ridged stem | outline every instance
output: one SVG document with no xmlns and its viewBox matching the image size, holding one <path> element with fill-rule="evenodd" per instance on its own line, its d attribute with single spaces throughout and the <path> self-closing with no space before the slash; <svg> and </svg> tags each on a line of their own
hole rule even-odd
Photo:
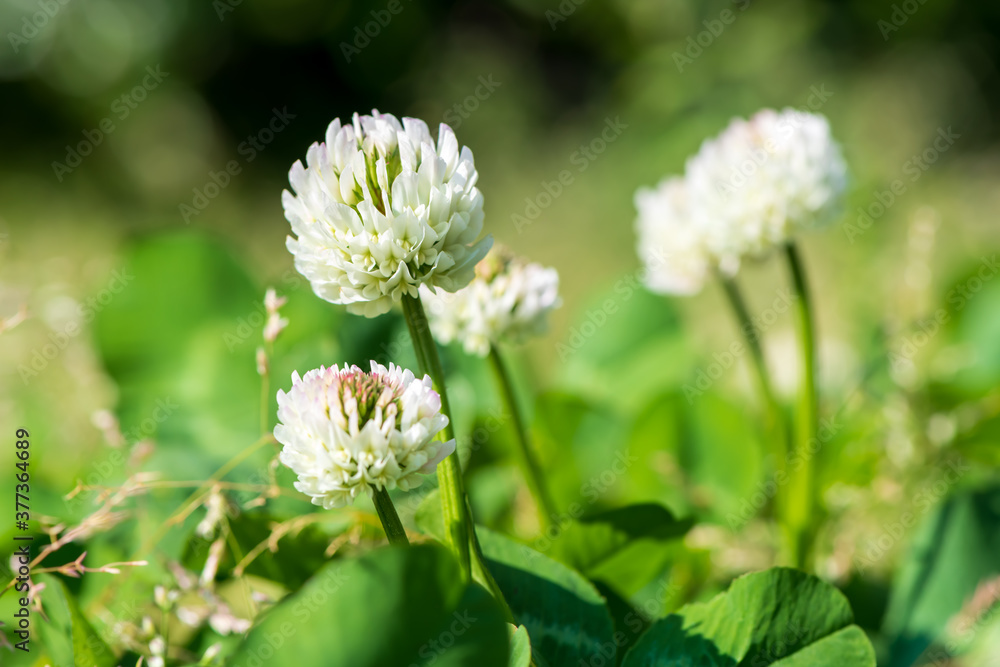
<svg viewBox="0 0 1000 667">
<path fill-rule="evenodd" d="M 464 486 L 459 455 L 457 449 L 439 464 L 437 471 L 444 524 L 448 545 L 455 553 L 459 561 L 463 575 L 467 580 L 475 574 L 478 581 L 488 589 L 501 606 L 509 620 L 513 617 L 505 598 L 488 570 L 476 537 L 472 516 Z M 419 296 L 403 296 L 402 306 L 417 358 L 420 370 L 430 376 L 441 399 L 442 411 L 450 421 L 444 431 L 445 439 L 455 439 L 454 426 L 444 380 L 444 372 L 422 303 Z"/>
<path fill-rule="evenodd" d="M 467 580 L 471 575 L 469 535 L 472 521 L 466 510 L 465 491 L 457 447 L 437 468 L 442 510 L 447 544 L 452 549 L 459 561 L 463 575 Z M 421 372 L 430 376 L 441 399 L 441 409 L 449 421 L 444 430 L 445 440 L 455 439 L 453 422 L 444 380 L 444 374 L 435 343 L 429 329 L 429 325 L 420 297 L 404 296 L 402 302 L 402 307 Z"/>
</svg>

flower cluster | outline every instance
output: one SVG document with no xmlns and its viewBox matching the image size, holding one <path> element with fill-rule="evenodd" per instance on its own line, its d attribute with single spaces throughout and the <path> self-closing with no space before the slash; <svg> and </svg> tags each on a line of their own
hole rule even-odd
<svg viewBox="0 0 1000 667">
<path fill-rule="evenodd" d="M 328 509 L 346 505 L 360 494 L 371 493 L 371 488 L 408 490 L 422 484 L 420 473 L 431 473 L 437 464 L 455 449 L 455 441 L 441 442 L 433 439 L 449 422 L 442 413 L 440 396 L 433 390 L 429 375 L 420 380 L 410 371 L 391 365 L 387 368 L 372 361 L 370 373 L 355 366 L 320 368 L 308 372 L 302 377 L 293 372 L 291 390 L 277 393 L 279 423 L 274 430 L 275 439 L 283 445 L 279 460 L 299 476 L 294 488 L 311 497 L 313 503 Z"/>
<path fill-rule="evenodd" d="M 324 143 L 314 143 L 307 152 L 305 167 L 298 160 L 288 173 L 295 194 L 285 191 L 281 202 L 296 238 L 288 237 L 287 248 L 294 254 L 296 269 L 309 280 L 315 293 L 329 302 L 347 305 L 350 312 L 372 317 L 386 312 L 405 295 L 416 296 L 421 284 L 454 292 L 471 281 L 475 264 L 488 252 L 492 242 L 489 237 L 477 241 L 483 226 L 483 196 L 476 187 L 478 175 L 470 149 L 460 146 L 451 128 L 441 123 L 435 144 L 424 121 L 404 117 L 402 123 L 394 116 L 373 111 L 371 116 L 354 114 L 352 123 L 342 126 L 339 118 L 328 126 Z"/>
<path fill-rule="evenodd" d="M 468 353 L 486 357 L 492 344 L 502 340 L 519 342 L 530 336 L 544 333 L 547 329 L 549 312 L 560 305 L 558 273 L 554 269 L 526 261 L 514 255 L 505 248 L 497 247 L 476 267 L 476 276 L 469 285 L 453 294 L 433 294 L 424 289 L 423 299 L 430 314 L 432 332 L 443 345 L 458 339 Z"/>
<path fill-rule="evenodd" d="M 705 141 L 697 154 L 688 160 L 684 176 L 665 179 L 655 190 L 643 189 L 637 193 L 639 252 L 647 266 L 647 283 L 650 289 L 666 293 L 691 294 L 700 290 L 707 276 L 716 269 L 732 275 L 743 258 L 758 256 L 790 239 L 796 232 L 821 225 L 836 215 L 846 183 L 846 166 L 825 117 L 791 109 L 780 111 L 762 110 L 748 120 L 736 119 L 717 137 Z"/>
<path fill-rule="evenodd" d="M 690 216 L 688 191 L 681 177 L 671 177 L 663 180 L 655 189 L 643 188 L 636 192 L 635 204 L 638 211 L 637 226 L 639 256 L 646 268 L 646 283 L 650 289 L 657 292 L 675 294 L 692 294 L 698 292 L 713 269 L 714 261 L 708 242 L 707 232 Z"/>
</svg>

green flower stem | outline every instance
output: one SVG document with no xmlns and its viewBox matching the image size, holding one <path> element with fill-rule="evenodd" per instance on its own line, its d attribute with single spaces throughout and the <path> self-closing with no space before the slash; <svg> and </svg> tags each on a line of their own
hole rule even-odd
<svg viewBox="0 0 1000 667">
<path fill-rule="evenodd" d="M 470 531 L 472 523 L 467 511 L 464 483 L 457 449 L 439 464 L 437 471 L 445 530 L 448 544 L 457 556 L 464 576 L 468 579 L 471 575 L 470 554 Z M 444 381 L 444 375 L 435 343 L 429 329 L 429 325 L 420 297 L 403 296 L 402 307 L 414 348 L 420 370 L 430 376 L 441 399 L 442 411 L 450 420 L 444 431 L 446 441 L 454 439 L 454 427 Z"/>
<path fill-rule="evenodd" d="M 766 365 L 760 341 L 761 332 L 753 322 L 741 291 L 734 278 L 719 276 L 724 291 L 737 319 L 751 357 L 759 393 L 764 403 L 764 431 L 771 444 L 769 450 L 775 460 L 773 474 L 778 490 L 774 499 L 774 510 L 786 538 L 786 559 L 789 564 L 796 564 L 798 560 L 798 548 L 792 544 L 798 542 L 797 531 L 794 526 L 795 521 L 789 516 L 794 501 L 790 492 L 786 492 L 788 455 L 791 445 L 789 441 L 790 435 L 784 411 L 775 394 Z"/>
<path fill-rule="evenodd" d="M 811 445 L 816 435 L 818 407 L 816 380 L 816 344 L 810 296 L 800 253 L 792 241 L 784 246 L 796 297 L 796 315 L 799 332 L 802 363 L 795 450 L 797 458 L 802 461 L 802 466 L 790 479 L 787 519 L 791 532 L 791 547 L 795 566 L 804 567 L 811 549 L 811 525 L 815 496 L 813 486 L 812 452 Z"/>
<path fill-rule="evenodd" d="M 517 402 L 512 382 L 498 347 L 494 344 L 490 346 L 489 358 L 499 385 L 500 392 L 513 421 L 524 476 L 537 505 L 543 531 L 550 526 L 552 522 L 558 515 L 556 506 L 547 487 L 539 464 L 532 450 L 524 420 Z"/>
<path fill-rule="evenodd" d="M 386 489 L 372 486 L 374 504 L 390 544 L 397 545 L 407 545 L 409 542 L 402 524 Z"/>
<path fill-rule="evenodd" d="M 457 555 L 465 578 L 469 580 L 475 573 L 477 581 L 487 588 L 500 604 L 508 618 L 513 617 L 505 598 L 486 566 L 474 529 L 474 524 L 465 488 L 457 449 L 439 464 L 437 471 L 442 510 L 448 545 Z M 454 427 L 444 381 L 444 374 L 435 342 L 430 332 L 429 324 L 420 297 L 403 296 L 402 306 L 421 371 L 430 375 L 441 400 L 443 413 L 448 417 L 449 423 L 444 432 L 447 439 L 454 439 Z"/>
<path fill-rule="evenodd" d="M 481 585 L 491 592 L 491 593 L 500 604 L 501 609 L 507 622 L 515 626 L 519 624 L 514 617 L 513 613 L 508 604 L 491 572 L 487 569 L 485 558 L 478 540 L 473 532 L 472 548 L 474 554 L 472 559 L 473 575 L 474 579 Z M 471 509 L 467 508 L 471 516 Z"/>
<path fill-rule="evenodd" d="M 775 458 L 775 472 L 783 472 L 787 461 L 788 443 L 788 434 L 782 408 L 776 397 L 766 365 L 760 341 L 761 332 L 753 322 L 740 289 L 734 278 L 720 277 L 724 291 L 735 314 L 750 354 L 759 392 L 764 403 L 765 417 L 765 430 L 771 442 L 771 452 Z"/>
</svg>

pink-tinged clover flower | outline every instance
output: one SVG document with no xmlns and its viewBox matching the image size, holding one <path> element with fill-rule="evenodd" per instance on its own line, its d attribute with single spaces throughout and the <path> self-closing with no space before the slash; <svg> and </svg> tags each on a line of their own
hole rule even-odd
<svg viewBox="0 0 1000 667">
<path fill-rule="evenodd" d="M 412 372 L 391 364 L 387 368 L 373 361 L 369 373 L 356 366 L 340 368 L 336 366 L 311 370 L 302 377 L 293 372 L 291 390 L 277 393 L 279 423 L 274 428 L 274 436 L 283 447 L 279 459 L 299 477 L 294 487 L 312 498 L 313 503 L 328 509 L 346 505 L 361 494 L 371 494 L 372 490 L 410 489 L 422 484 L 422 475 L 433 472 L 438 463 L 455 450 L 455 441 L 442 442 L 434 438 L 449 422 L 441 410 L 440 396 L 434 391 L 429 375 L 418 380 Z"/>
</svg>

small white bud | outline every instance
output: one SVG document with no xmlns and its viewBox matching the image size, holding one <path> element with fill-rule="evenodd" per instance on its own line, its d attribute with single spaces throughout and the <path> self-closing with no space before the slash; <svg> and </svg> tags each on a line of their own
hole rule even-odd
<svg viewBox="0 0 1000 667">
<path fill-rule="evenodd" d="M 269 364 L 267 355 L 265 349 L 261 346 L 259 346 L 256 351 L 256 366 L 258 374 L 265 377 L 269 372 Z"/>
</svg>

